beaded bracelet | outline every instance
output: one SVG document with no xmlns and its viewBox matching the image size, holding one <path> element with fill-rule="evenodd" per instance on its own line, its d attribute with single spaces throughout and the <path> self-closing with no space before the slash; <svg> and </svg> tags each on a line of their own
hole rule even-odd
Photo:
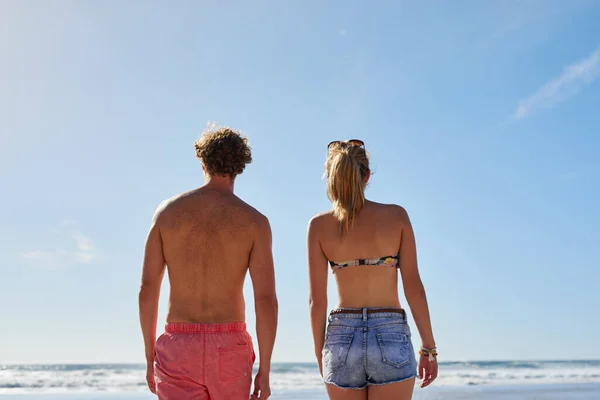
<svg viewBox="0 0 600 400">
<path fill-rule="evenodd" d="M 431 349 L 427 349 L 422 347 L 419 351 L 419 355 L 422 356 L 427 356 L 429 361 L 431 362 L 436 361 L 436 359 L 438 355 L 437 350 L 436 348 Z"/>
</svg>

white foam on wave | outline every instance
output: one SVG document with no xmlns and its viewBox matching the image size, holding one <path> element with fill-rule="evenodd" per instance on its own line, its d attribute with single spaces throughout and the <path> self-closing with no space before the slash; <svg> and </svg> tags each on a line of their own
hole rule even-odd
<svg viewBox="0 0 600 400">
<path fill-rule="evenodd" d="M 445 368 L 441 366 L 436 385 L 449 385 L 453 386 L 460 385 L 495 385 L 550 384 L 587 383 L 596 383 L 600 382 L 600 368 L 583 368 L 573 369 L 567 368 L 537 369 L 504 369 L 500 368 L 482 369 Z"/>
<path fill-rule="evenodd" d="M 80 392 L 126 392 L 147 390 L 145 379 L 145 367 L 140 365 L 83 365 L 79 366 L 57 365 L 55 366 L 0 366 L 0 394 Z M 600 361 L 585 362 L 509 362 L 441 363 L 436 386 L 493 385 L 560 384 L 575 383 L 600 383 Z M 271 378 L 272 390 L 281 391 L 310 390 L 322 388 L 323 384 L 315 364 L 277 363 L 273 365 Z"/>
<path fill-rule="evenodd" d="M 68 370 L 56 370 L 48 369 L 40 370 L 33 368 L 29 369 L 23 368 L 14 369 L 8 368 L 0 369 L 0 394 L 12 394 L 28 392 L 58 393 L 65 392 L 92 392 L 101 391 L 116 392 L 141 390 L 145 389 L 144 369 L 132 369 L 92 368 Z"/>
</svg>

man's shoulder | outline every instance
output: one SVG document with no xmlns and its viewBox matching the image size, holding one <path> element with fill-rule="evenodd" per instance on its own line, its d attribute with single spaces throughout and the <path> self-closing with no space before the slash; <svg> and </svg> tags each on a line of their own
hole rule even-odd
<svg viewBox="0 0 600 400">
<path fill-rule="evenodd" d="M 159 204 L 155 212 L 154 217 L 155 222 L 159 221 L 159 219 L 163 219 L 171 213 L 173 209 L 178 207 L 184 199 L 194 193 L 196 191 L 190 191 L 188 192 L 180 193 L 164 200 Z"/>
<path fill-rule="evenodd" d="M 250 220 L 257 228 L 262 229 L 270 229 L 270 223 L 268 217 L 262 213 L 257 209 L 251 205 L 247 203 L 238 197 L 240 207 L 248 216 Z"/>
</svg>

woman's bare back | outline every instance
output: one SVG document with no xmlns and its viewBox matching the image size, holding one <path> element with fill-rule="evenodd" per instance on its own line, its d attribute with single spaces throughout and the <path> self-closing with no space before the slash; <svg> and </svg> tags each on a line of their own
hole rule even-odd
<svg viewBox="0 0 600 400">
<path fill-rule="evenodd" d="M 406 226 L 406 213 L 401 206 L 383 204 L 367 201 L 347 233 L 341 235 L 338 222 L 331 212 L 320 215 L 313 220 L 317 231 L 322 250 L 327 260 L 338 262 L 350 260 L 376 258 L 399 255 L 400 251 L 403 227 Z M 398 269 L 385 266 L 368 266 L 360 265 L 347 267 L 337 270 L 334 276 L 337 282 L 339 307 L 359 308 L 364 307 L 400 307 L 398 292 Z"/>
</svg>

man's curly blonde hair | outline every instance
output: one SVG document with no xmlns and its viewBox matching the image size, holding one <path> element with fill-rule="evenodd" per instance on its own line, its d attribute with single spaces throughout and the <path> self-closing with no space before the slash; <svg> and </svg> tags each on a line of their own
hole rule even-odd
<svg viewBox="0 0 600 400">
<path fill-rule="evenodd" d="M 214 176 L 227 176 L 234 178 L 243 172 L 247 164 L 252 162 L 251 148 L 248 144 L 247 138 L 240 133 L 230 128 L 210 128 L 202 134 L 201 138 L 194 143 L 196 155 L 201 161 L 207 174 Z"/>
</svg>

